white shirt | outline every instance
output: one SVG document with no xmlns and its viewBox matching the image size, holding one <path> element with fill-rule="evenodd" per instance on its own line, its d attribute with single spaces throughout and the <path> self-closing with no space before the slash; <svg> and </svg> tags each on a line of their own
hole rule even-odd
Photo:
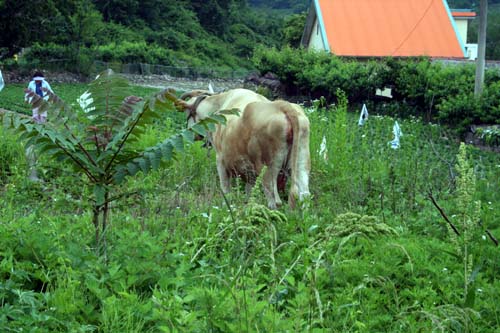
<svg viewBox="0 0 500 333">
<path fill-rule="evenodd" d="M 47 81 L 43 80 L 42 81 L 42 91 L 44 95 L 43 99 L 48 100 L 48 96 L 44 89 L 46 89 L 52 93 L 54 93 L 50 86 L 50 85 Z M 33 80 L 29 82 L 28 89 L 33 90 L 31 91 L 36 92 L 36 84 L 34 80 Z M 25 96 L 25 99 L 27 102 L 28 98 L 27 93 Z"/>
</svg>

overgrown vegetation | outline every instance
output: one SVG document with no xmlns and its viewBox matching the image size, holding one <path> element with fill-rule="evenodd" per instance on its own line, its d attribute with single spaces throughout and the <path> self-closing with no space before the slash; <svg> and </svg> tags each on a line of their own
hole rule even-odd
<svg viewBox="0 0 500 333">
<path fill-rule="evenodd" d="M 121 186 L 134 194 L 113 203 L 107 232 L 108 248 L 107 260 L 94 252 L 94 232 L 88 200 L 93 191 L 73 169 L 52 160 L 49 155 L 41 154 L 39 167 L 45 183 L 30 183 L 27 179 L 23 148 L 12 132 L 0 127 L 0 151 L 9 171 L 1 176 L 0 226 L 0 328 L 13 332 L 35 328 L 40 332 L 94 331 L 103 332 L 175 332 L 179 331 L 230 332 L 305 332 L 328 331 L 351 332 L 424 332 L 436 331 L 493 332 L 499 325 L 498 249 L 485 233 L 485 229 L 498 238 L 500 213 L 500 167 L 497 155 L 463 147 L 443 127 L 425 124 L 416 118 L 398 119 L 404 133 L 399 150 L 391 148 L 393 117 L 370 116 L 364 126 L 358 126 L 356 117 L 346 111 L 351 101 L 339 90 L 337 104 L 332 106 L 319 102 L 307 110 L 311 123 L 311 201 L 300 211 L 270 212 L 261 204 L 265 202 L 257 189 L 248 203 L 243 188 L 236 184 L 229 207 L 219 191 L 213 152 L 209 154 L 199 143 L 189 145 L 170 165 L 148 173 L 126 178 Z M 178 132 L 186 124 L 176 114 L 167 112 L 145 129 L 137 145 L 146 148 Z M 54 88 L 61 98 L 74 104 L 86 87 L 79 85 L 75 87 L 59 86 Z M 429 190 L 462 237 L 453 242 L 446 222 L 428 199 Z M 15 102 L 22 99 L 22 86 L 7 85 L 1 99 Z M 144 97 L 154 91 L 134 87 L 132 94 Z M 317 154 L 324 137 L 328 151 Z M 29 108 L 21 103 L 4 108 Z"/>
</svg>

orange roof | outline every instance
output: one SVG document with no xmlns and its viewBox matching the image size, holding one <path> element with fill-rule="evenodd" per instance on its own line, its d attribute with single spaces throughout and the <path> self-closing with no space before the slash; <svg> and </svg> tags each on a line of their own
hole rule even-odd
<svg viewBox="0 0 500 333">
<path fill-rule="evenodd" d="M 322 18 L 324 30 L 331 52 L 341 56 L 371 57 L 376 56 L 422 56 L 455 58 L 464 58 L 464 52 L 456 33 L 449 10 L 442 0 L 315 0 L 316 6 L 320 6 L 321 12 L 318 16 Z"/>
<path fill-rule="evenodd" d="M 476 13 L 475 12 L 463 11 L 452 11 L 452 15 L 453 17 L 470 18 L 474 18 L 476 17 Z"/>
</svg>

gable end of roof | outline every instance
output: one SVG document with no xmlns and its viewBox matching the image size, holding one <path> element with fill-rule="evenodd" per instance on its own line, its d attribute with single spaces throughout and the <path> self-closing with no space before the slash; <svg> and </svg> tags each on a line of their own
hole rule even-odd
<svg viewBox="0 0 500 333">
<path fill-rule="evenodd" d="M 315 21 L 319 25 L 323 47 L 327 52 L 330 52 L 330 46 L 327 37 L 321 9 L 320 4 L 318 0 L 312 0 L 308 15 L 306 20 L 306 24 L 301 40 L 301 45 L 305 47 L 309 45 L 313 31 Z"/>
<path fill-rule="evenodd" d="M 463 41 L 461 36 L 459 32 L 456 24 L 451 11 L 447 2 L 447 0 L 442 0 L 445 8 L 448 14 L 449 19 L 451 23 L 457 39 L 459 43 L 462 50 L 463 55 L 464 59 L 467 55 L 467 54 L 464 41 Z"/>
<path fill-rule="evenodd" d="M 305 28 L 302 35 L 300 44 L 306 48 L 309 43 L 311 38 L 311 34 L 314 27 L 314 23 L 316 18 L 316 12 L 315 7 L 313 2 L 311 2 L 311 3 L 306 20 Z"/>
</svg>

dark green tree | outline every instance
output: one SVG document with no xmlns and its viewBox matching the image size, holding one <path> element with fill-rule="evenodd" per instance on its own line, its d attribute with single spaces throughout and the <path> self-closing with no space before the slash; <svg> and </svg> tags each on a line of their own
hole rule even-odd
<svg viewBox="0 0 500 333">
<path fill-rule="evenodd" d="M 304 12 L 300 14 L 294 14 L 288 17 L 285 21 L 283 31 L 284 41 L 285 45 L 288 45 L 295 48 L 300 47 L 300 43 L 306 22 L 307 12 Z"/>
<path fill-rule="evenodd" d="M 37 0 L 31 1 L 5 0 L 0 3 L 0 48 L 7 48 L 9 55 L 19 52 L 21 48 L 29 46 L 35 42 L 47 42 L 52 40 L 57 33 L 57 26 L 53 23 L 60 21 L 61 15 L 54 2 L 49 0 L 45 1 Z"/>
<path fill-rule="evenodd" d="M 201 25 L 208 31 L 217 35 L 221 37 L 227 32 L 227 28 L 231 23 L 232 19 L 229 14 L 229 1 L 217 0 L 192 0 L 191 3 L 192 8 L 196 14 Z"/>
<path fill-rule="evenodd" d="M 487 27 L 486 48 L 486 60 L 500 60 L 500 7 L 496 6 L 489 6 L 488 11 Z M 471 22 L 468 32 L 468 40 L 473 43 L 476 43 L 478 39 L 478 28 L 479 20 L 477 19 Z"/>
<path fill-rule="evenodd" d="M 71 50 L 72 60 L 76 65 L 76 70 L 81 71 L 85 68 L 89 68 L 91 64 L 91 60 L 88 54 L 88 49 L 96 44 L 98 35 L 103 29 L 102 15 L 95 8 L 90 0 L 83 0 L 76 3 L 74 13 L 69 18 L 69 32 L 68 30 L 69 43 Z"/>
<path fill-rule="evenodd" d="M 137 12 L 140 6 L 140 1 L 136 0 L 110 0 L 100 1 L 94 0 L 93 2 L 102 14 L 105 21 L 119 23 L 125 25 L 129 25 L 133 24 L 137 16 Z"/>
</svg>

